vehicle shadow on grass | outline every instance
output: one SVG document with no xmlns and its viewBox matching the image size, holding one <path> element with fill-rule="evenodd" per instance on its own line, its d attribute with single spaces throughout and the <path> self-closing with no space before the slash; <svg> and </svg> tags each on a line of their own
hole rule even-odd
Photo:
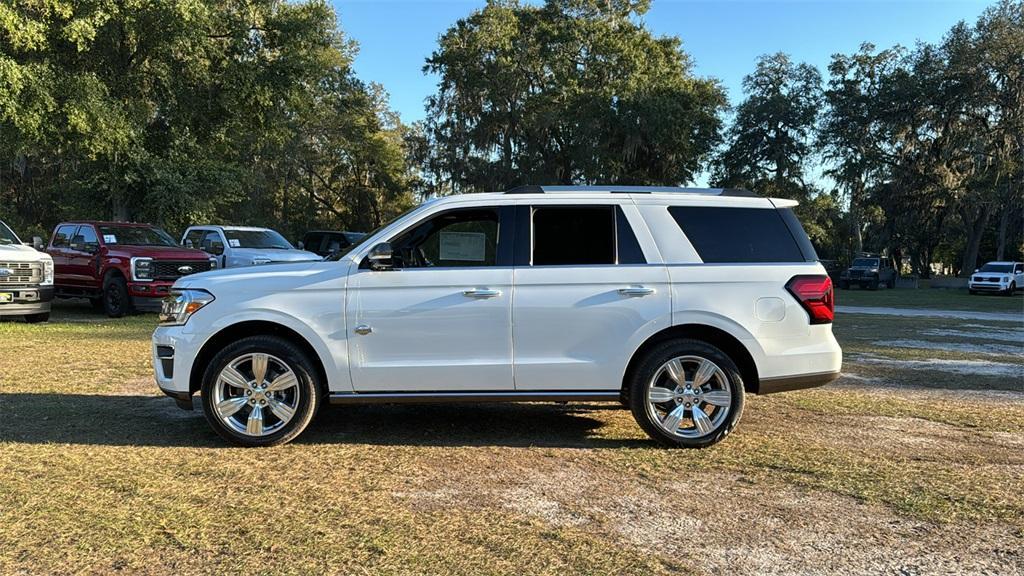
<svg viewBox="0 0 1024 576">
<path fill-rule="evenodd" d="M 614 448 L 653 446 L 641 438 L 611 438 L 599 436 L 598 429 L 606 424 L 593 416 L 597 412 L 621 409 L 617 404 L 546 404 L 473 404 L 375 405 L 334 407 L 326 406 L 306 431 L 296 440 L 297 444 L 349 444 L 439 446 L 479 446 L 592 448 Z M 168 398 L 154 396 L 49 394 L 14 393 L 0 395 L 0 442 L 25 443 L 61 443 L 110 446 L 199 447 L 223 447 L 228 445 L 214 434 L 205 421 L 197 397 L 195 411 L 181 411 Z"/>
</svg>

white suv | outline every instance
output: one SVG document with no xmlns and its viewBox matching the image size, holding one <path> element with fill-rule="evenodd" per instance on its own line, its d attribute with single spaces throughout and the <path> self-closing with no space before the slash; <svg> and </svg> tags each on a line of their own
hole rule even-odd
<svg viewBox="0 0 1024 576">
<path fill-rule="evenodd" d="M 223 438 L 243 446 L 284 444 L 302 432 L 322 404 L 503 401 L 619 401 L 629 406 L 641 427 L 654 439 L 669 446 L 704 447 L 721 440 L 737 425 L 747 392 L 760 394 L 822 385 L 838 376 L 842 353 L 831 331 L 834 297 L 831 283 L 791 208 L 793 201 L 762 198 L 741 190 L 628 187 L 528 187 L 501 193 L 463 195 L 428 201 L 326 261 L 213 271 L 177 280 L 152 339 L 157 385 L 187 409 L 198 391 L 209 423 Z"/>
</svg>

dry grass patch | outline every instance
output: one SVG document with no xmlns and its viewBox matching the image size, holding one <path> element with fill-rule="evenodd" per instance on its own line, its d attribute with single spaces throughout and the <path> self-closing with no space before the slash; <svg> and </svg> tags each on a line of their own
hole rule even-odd
<svg viewBox="0 0 1024 576">
<path fill-rule="evenodd" d="M 1024 395 L 1019 391 L 990 392 L 992 381 L 960 375 L 929 384 L 936 374 L 850 363 L 857 376 L 827 388 L 770 397 L 751 397 L 738 431 L 719 446 L 699 451 L 662 450 L 649 442 L 625 411 L 605 405 L 366 406 L 327 410 L 295 444 L 268 450 L 225 448 L 196 412 L 182 412 L 155 391 L 148 366 L 152 315 L 115 321 L 89 319 L 83 311 L 61 308 L 47 327 L 0 322 L 0 573 L 218 573 L 549 574 L 989 572 L 1024 572 Z M 840 317 L 836 330 L 843 344 L 862 353 L 879 317 Z M 893 337 L 914 327 L 899 321 L 883 330 Z"/>
</svg>

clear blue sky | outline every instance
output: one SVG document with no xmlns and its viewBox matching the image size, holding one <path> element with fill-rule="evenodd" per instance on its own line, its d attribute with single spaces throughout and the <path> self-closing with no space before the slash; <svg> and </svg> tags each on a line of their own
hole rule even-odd
<svg viewBox="0 0 1024 576">
<path fill-rule="evenodd" d="M 697 75 L 721 78 L 734 104 L 740 99 L 742 78 L 753 69 L 756 58 L 762 54 L 782 51 L 818 67 L 824 76 L 831 54 L 854 52 L 864 40 L 886 47 L 895 44 L 911 45 L 918 39 L 935 42 L 958 20 L 973 22 L 989 3 L 973 1 L 934 2 L 914 1 L 713 1 L 653 0 L 651 9 L 642 20 L 658 35 L 675 35 L 683 39 L 683 47 L 695 60 Z M 333 0 L 342 30 L 361 46 L 354 67 L 361 80 L 379 82 L 390 92 L 392 105 L 407 123 L 424 117 L 424 99 L 435 91 L 436 78 L 422 74 L 423 63 L 436 47 L 438 37 L 457 20 L 486 4 L 481 0 Z"/>
</svg>

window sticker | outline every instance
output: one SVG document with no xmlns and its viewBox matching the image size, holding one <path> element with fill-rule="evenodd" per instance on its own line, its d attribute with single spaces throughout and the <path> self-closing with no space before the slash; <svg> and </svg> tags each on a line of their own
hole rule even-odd
<svg viewBox="0 0 1024 576">
<path fill-rule="evenodd" d="M 229 245 L 232 247 L 236 248 L 240 247 L 240 240 L 236 239 L 229 239 Z"/>
<path fill-rule="evenodd" d="M 440 260 L 446 260 L 484 262 L 486 255 L 486 234 L 482 233 L 450 232 L 440 232 Z"/>
<path fill-rule="evenodd" d="M 117 240 L 116 235 L 110 234 L 105 234 L 104 233 L 103 238 L 105 244 L 116 244 Z"/>
</svg>

